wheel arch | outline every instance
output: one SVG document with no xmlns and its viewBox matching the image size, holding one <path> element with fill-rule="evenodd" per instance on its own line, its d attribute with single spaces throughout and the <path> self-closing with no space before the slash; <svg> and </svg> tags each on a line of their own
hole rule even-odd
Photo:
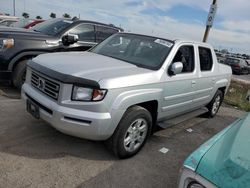
<svg viewBox="0 0 250 188">
<path fill-rule="evenodd" d="M 158 101 L 156 100 L 150 100 L 152 101 L 148 101 L 141 103 L 136 104 L 136 106 L 139 106 L 144 108 L 150 112 L 152 119 L 152 132 L 153 132 L 157 124 L 158 110 Z"/>
<path fill-rule="evenodd" d="M 144 108 L 149 111 L 152 117 L 153 124 L 152 126 L 153 130 L 154 130 L 157 120 L 159 109 L 159 100 L 161 96 L 162 92 L 162 89 L 158 89 L 156 88 L 154 89 L 145 89 L 130 91 L 125 92 L 120 94 L 114 101 L 111 108 L 114 113 L 113 116 L 114 117 L 113 124 L 114 125 L 113 130 L 114 131 L 127 110 L 134 106 L 139 106 Z"/>
<path fill-rule="evenodd" d="M 8 68 L 9 71 L 13 71 L 19 62 L 23 60 L 32 58 L 37 56 L 38 55 L 39 55 L 47 52 L 45 51 L 28 51 L 20 53 L 13 58 L 10 62 Z"/>
<path fill-rule="evenodd" d="M 223 98 L 224 96 L 226 93 L 226 91 L 227 87 L 225 86 L 223 87 L 218 88 L 218 90 L 222 91 L 223 95 Z"/>
</svg>

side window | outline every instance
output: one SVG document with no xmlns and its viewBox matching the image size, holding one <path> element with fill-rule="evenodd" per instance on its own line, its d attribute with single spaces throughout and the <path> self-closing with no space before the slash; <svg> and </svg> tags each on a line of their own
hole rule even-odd
<svg viewBox="0 0 250 188">
<path fill-rule="evenodd" d="M 212 54 L 210 49 L 209 48 L 199 47 L 199 53 L 200 65 L 201 71 L 208 71 L 212 69 L 213 63 Z"/>
<path fill-rule="evenodd" d="M 195 64 L 194 57 L 194 47 L 192 46 L 181 46 L 177 52 L 174 58 L 172 63 L 177 62 L 182 62 L 183 64 L 183 68 L 182 73 L 186 73 L 193 72 Z"/>
<path fill-rule="evenodd" d="M 96 38 L 98 43 L 104 40 L 113 34 L 118 32 L 118 30 L 106 27 L 98 26 L 96 26 Z"/>
<path fill-rule="evenodd" d="M 79 41 L 90 42 L 95 42 L 95 35 L 94 26 L 89 24 L 82 24 L 78 26 L 77 26 L 69 31 L 70 34 L 74 34 L 78 35 L 79 39 Z"/>
</svg>

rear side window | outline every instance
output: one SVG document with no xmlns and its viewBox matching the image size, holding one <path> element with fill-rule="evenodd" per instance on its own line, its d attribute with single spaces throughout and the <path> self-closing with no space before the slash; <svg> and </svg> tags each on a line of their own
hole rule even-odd
<svg viewBox="0 0 250 188">
<path fill-rule="evenodd" d="M 201 71 L 208 71 L 212 69 L 213 63 L 212 54 L 210 49 L 209 48 L 199 47 L 199 53 L 200 65 Z"/>
<path fill-rule="evenodd" d="M 177 62 L 182 62 L 183 66 L 182 74 L 183 73 L 193 72 L 194 68 L 194 47 L 192 46 L 181 46 L 178 50 L 174 58 L 172 63 Z"/>
<path fill-rule="evenodd" d="M 100 26 L 96 26 L 96 39 L 98 43 L 101 42 L 113 34 L 118 32 L 118 30 L 111 28 Z"/>
<path fill-rule="evenodd" d="M 78 35 L 79 39 L 79 41 L 90 42 L 95 42 L 95 37 L 94 26 L 89 24 L 82 24 L 78 26 L 77 26 L 69 31 L 70 34 L 74 34 Z"/>
</svg>

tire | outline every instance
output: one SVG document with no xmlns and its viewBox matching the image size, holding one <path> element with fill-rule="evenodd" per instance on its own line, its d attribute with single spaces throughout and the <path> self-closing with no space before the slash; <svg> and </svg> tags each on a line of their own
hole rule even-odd
<svg viewBox="0 0 250 188">
<path fill-rule="evenodd" d="M 126 111 L 116 129 L 114 133 L 106 142 L 106 146 L 113 152 L 115 156 L 121 159 L 130 157 L 134 155 L 139 152 L 144 145 L 151 132 L 152 128 L 152 118 L 150 112 L 144 108 L 143 108 L 139 106 L 133 106 Z"/>
<path fill-rule="evenodd" d="M 22 60 L 24 61 L 20 61 L 16 66 L 13 72 L 12 77 L 12 82 L 15 87 L 19 89 L 21 89 L 22 86 L 25 81 L 26 73 L 26 65 L 28 60 Z"/>
<path fill-rule="evenodd" d="M 208 109 L 207 116 L 211 118 L 215 116 L 217 113 L 223 100 L 223 98 L 224 96 L 222 91 L 220 90 L 218 90 L 212 100 L 207 106 Z"/>
</svg>

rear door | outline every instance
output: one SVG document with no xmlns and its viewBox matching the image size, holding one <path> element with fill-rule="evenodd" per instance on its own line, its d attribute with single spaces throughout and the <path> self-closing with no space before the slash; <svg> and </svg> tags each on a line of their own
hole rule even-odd
<svg viewBox="0 0 250 188">
<path fill-rule="evenodd" d="M 211 98 L 212 98 L 215 91 L 214 90 L 214 86 L 216 82 L 216 77 L 215 73 L 216 65 L 213 61 L 215 54 L 213 54 L 210 48 L 209 48 L 198 46 L 197 52 L 198 52 L 199 71 L 199 77 L 196 81 L 197 85 L 197 89 L 194 97 L 193 104 L 196 107 L 200 107 L 205 105 L 210 102 Z"/>
<path fill-rule="evenodd" d="M 95 45 L 96 45 L 95 33 L 95 29 L 93 24 L 82 23 L 71 29 L 70 29 L 68 33 L 78 35 L 79 41 L 75 43 L 74 44 L 69 46 L 68 50 L 72 51 L 81 51 L 86 50 L 90 48 Z"/>
</svg>

